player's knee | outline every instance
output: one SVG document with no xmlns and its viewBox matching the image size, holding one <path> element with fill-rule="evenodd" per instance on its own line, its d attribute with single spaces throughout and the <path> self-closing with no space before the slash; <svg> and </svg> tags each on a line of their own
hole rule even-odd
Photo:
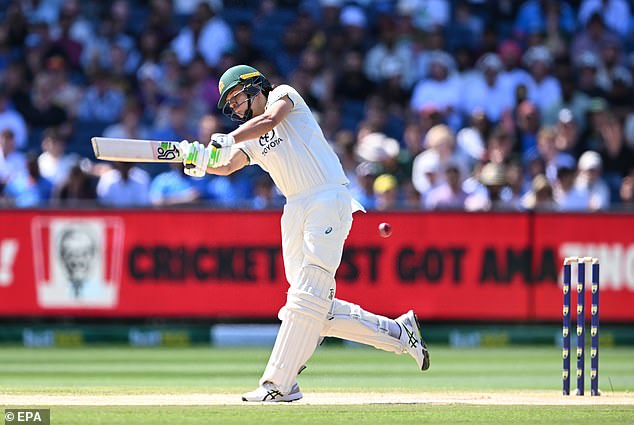
<svg viewBox="0 0 634 425">
<path fill-rule="evenodd" d="M 301 269 L 298 280 L 288 291 L 287 302 L 284 308 L 286 313 L 293 312 L 306 315 L 317 320 L 325 320 L 327 316 L 335 294 L 335 281 L 333 276 L 328 272 L 318 267 L 308 266 Z"/>
</svg>

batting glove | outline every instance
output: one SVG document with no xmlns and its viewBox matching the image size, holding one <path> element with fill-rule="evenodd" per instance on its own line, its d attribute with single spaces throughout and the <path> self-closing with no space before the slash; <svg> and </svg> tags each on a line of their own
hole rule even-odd
<svg viewBox="0 0 634 425">
<path fill-rule="evenodd" d="M 232 135 L 220 133 L 214 133 L 211 137 L 208 149 L 210 149 L 209 166 L 214 168 L 226 165 L 229 163 L 231 156 L 231 147 L 235 142 L 235 141 Z"/>
<path fill-rule="evenodd" d="M 208 149 L 197 141 L 191 142 L 183 141 L 179 143 L 183 155 L 184 173 L 193 177 L 204 177 L 210 161 L 210 154 Z"/>
</svg>

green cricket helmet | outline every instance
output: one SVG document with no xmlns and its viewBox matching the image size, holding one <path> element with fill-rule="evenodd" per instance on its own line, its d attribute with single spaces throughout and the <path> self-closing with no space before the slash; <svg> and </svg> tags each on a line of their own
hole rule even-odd
<svg viewBox="0 0 634 425">
<path fill-rule="evenodd" d="M 247 65 L 238 65 L 230 68 L 224 72 L 220 79 L 218 87 L 219 87 L 220 97 L 218 104 L 218 108 L 222 110 L 224 114 L 234 121 L 244 122 L 251 118 L 253 114 L 251 107 L 252 99 L 256 96 L 263 90 L 267 92 L 271 90 L 271 85 L 264 75 L 254 68 Z M 227 96 L 230 91 L 238 85 L 243 85 L 243 90 L 247 95 L 248 108 L 244 118 L 235 113 L 227 103 Z"/>
</svg>

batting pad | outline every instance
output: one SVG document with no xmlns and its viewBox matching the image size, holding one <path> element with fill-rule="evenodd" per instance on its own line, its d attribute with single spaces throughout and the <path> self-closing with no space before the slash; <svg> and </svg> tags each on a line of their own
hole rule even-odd
<svg viewBox="0 0 634 425">
<path fill-rule="evenodd" d="M 389 323 L 393 320 L 388 318 L 365 311 L 360 306 L 343 300 L 334 299 L 326 324 L 321 333 L 322 336 L 332 336 L 365 344 L 374 346 L 375 348 L 400 354 L 404 352 L 404 348 L 399 339 L 389 335 Z"/>
<path fill-rule="evenodd" d="M 268 381 L 274 383 L 282 393 L 288 393 L 295 382 L 298 370 L 310 357 L 316 348 L 334 296 L 335 286 L 335 281 L 333 276 L 321 268 L 313 266 L 307 266 L 301 269 L 297 283 L 289 289 L 286 304 L 280 313 L 280 317 L 282 321 L 270 358 L 264 373 L 260 380 L 260 385 Z"/>
</svg>

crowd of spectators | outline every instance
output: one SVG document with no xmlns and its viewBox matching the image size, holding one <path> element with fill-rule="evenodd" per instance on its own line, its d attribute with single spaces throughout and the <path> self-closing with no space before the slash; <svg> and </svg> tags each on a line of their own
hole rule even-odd
<svg viewBox="0 0 634 425">
<path fill-rule="evenodd" d="M 114 0 L 0 0 L 0 203 L 1 207 L 92 206 L 128 207 L 190 205 L 225 208 L 278 208 L 284 203 L 268 176 L 253 166 L 227 177 L 188 178 L 179 166 L 97 162 L 91 153 L 91 136 L 207 141 L 212 132 L 229 132 L 235 125 L 216 111 L 218 78 L 226 68 L 243 62 L 259 68 L 273 84 L 291 84 L 305 98 L 341 160 L 356 198 L 369 209 L 579 211 L 634 209 L 634 29 L 632 1 L 624 0 L 495 0 L 355 0 Z"/>
</svg>

